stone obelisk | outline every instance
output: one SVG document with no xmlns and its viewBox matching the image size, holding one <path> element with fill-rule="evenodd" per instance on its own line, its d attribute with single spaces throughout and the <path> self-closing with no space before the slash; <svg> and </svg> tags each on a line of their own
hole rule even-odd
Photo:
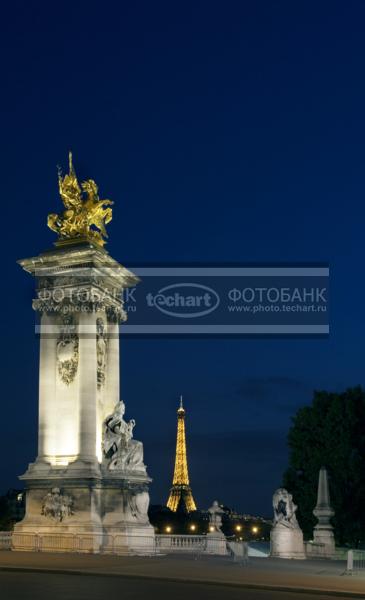
<svg viewBox="0 0 365 600">
<path fill-rule="evenodd" d="M 79 185 L 70 155 L 69 173 L 63 177 L 59 173 L 59 191 L 65 207 L 64 213 L 48 215 L 48 226 L 59 235 L 54 248 L 35 257 L 18 261 L 23 269 L 35 277 L 37 289 L 33 307 L 39 317 L 40 350 L 38 455 L 22 477 L 26 490 L 26 517 L 14 527 L 13 544 L 15 550 L 71 551 L 117 553 L 146 551 L 153 546 L 154 532 L 147 515 L 149 501 L 148 488 L 149 480 L 143 460 L 143 444 L 133 439 L 134 420 L 124 421 L 125 404 L 120 400 L 119 369 L 119 325 L 126 320 L 122 296 L 123 290 L 139 283 L 136 276 L 112 258 L 104 248 L 106 233 L 105 226 L 112 218 L 111 201 L 99 199 L 96 183 L 90 179 Z"/>
<path fill-rule="evenodd" d="M 335 542 L 333 530 L 333 527 L 330 521 L 331 517 L 333 517 L 335 513 L 331 506 L 330 501 L 328 474 L 326 468 L 322 467 L 319 473 L 317 499 L 317 503 L 313 513 L 318 520 L 318 524 L 314 527 L 314 544 L 318 544 L 321 545 L 320 556 L 331 557 L 335 555 Z"/>
</svg>

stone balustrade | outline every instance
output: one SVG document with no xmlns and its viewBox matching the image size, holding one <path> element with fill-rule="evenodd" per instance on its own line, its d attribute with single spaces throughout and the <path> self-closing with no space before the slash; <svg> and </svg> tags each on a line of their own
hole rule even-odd
<svg viewBox="0 0 365 600">
<path fill-rule="evenodd" d="M 206 536 L 192 535 L 155 535 L 156 543 L 156 547 L 162 552 L 172 552 L 193 553 L 199 551 L 203 552 L 206 548 L 207 544 L 207 540 Z"/>
<path fill-rule="evenodd" d="M 0 550 L 10 550 L 11 548 L 12 532 L 10 531 L 6 531 L 4 532 L 0 532 Z"/>
<path fill-rule="evenodd" d="M 109 533 L 105 535 L 99 533 L 94 552 L 98 552 L 100 547 L 104 547 L 103 553 L 120 554 L 145 554 L 147 548 L 149 554 L 189 553 L 196 554 L 204 553 L 221 555 L 226 553 L 226 542 L 224 538 L 200 535 L 175 535 L 133 536 L 133 544 L 125 545 L 125 536 Z M 95 533 L 80 533 L 76 534 L 68 533 L 43 533 L 38 535 L 16 532 L 0 532 L 0 550 L 10 550 L 14 542 L 17 548 L 26 551 L 61 552 L 82 553 L 92 553 L 91 538 L 95 541 Z"/>
</svg>

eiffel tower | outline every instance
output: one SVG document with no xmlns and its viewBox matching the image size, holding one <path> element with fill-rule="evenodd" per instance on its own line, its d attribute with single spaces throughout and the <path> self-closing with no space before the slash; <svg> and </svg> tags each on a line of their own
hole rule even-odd
<svg viewBox="0 0 365 600">
<path fill-rule="evenodd" d="M 176 452 L 174 474 L 173 479 L 173 483 L 167 503 L 167 507 L 175 513 L 178 509 L 190 512 L 196 510 L 196 506 L 189 483 L 189 479 L 186 448 L 185 425 L 185 410 L 183 406 L 182 395 L 180 398 L 180 405 L 177 411 L 178 418 L 177 427 L 177 435 Z"/>
</svg>

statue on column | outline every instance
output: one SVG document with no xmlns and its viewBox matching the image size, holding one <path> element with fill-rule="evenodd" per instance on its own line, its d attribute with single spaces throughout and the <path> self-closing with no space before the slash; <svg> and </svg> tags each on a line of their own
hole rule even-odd
<svg viewBox="0 0 365 600">
<path fill-rule="evenodd" d="M 103 442 L 103 454 L 109 470 L 114 470 L 118 469 L 125 470 L 141 470 L 145 471 L 145 466 L 143 462 L 143 444 L 139 441 L 133 439 L 133 430 L 135 426 L 135 422 L 133 419 L 127 422 L 124 420 L 125 408 L 124 402 L 120 400 L 117 404 L 113 413 L 105 419 L 104 423 Z"/>
<path fill-rule="evenodd" d="M 75 539 L 82 538 L 82 544 L 77 544 L 77 551 L 84 553 L 153 555 L 155 551 L 154 530 L 148 520 L 149 486 L 150 480 L 143 461 L 143 444 L 133 439 L 135 422 L 124 420 L 125 406 L 119 399 L 119 324 L 128 318 L 122 302 L 126 291 L 138 284 L 139 278 L 102 249 L 107 239 L 107 225 L 112 217 L 112 201 L 100 198 L 98 187 L 93 179 L 78 181 L 70 153 L 68 174 L 59 173 L 58 187 L 62 203 L 59 212 L 48 215 L 48 225 L 58 236 L 53 247 L 38 255 L 19 260 L 20 266 L 36 280 L 36 290 L 32 305 L 40 318 L 39 329 L 40 339 L 39 384 L 38 455 L 20 478 L 24 481 L 27 497 L 25 518 L 13 526 L 12 549 L 22 551 L 75 552 Z"/>
<path fill-rule="evenodd" d="M 79 184 L 72 162 L 72 154 L 70 151 L 69 156 L 69 173 L 63 177 L 59 169 L 59 192 L 65 208 L 63 212 L 58 214 L 54 213 L 48 215 L 48 227 L 59 235 L 60 239 L 70 239 L 85 238 L 90 240 L 102 247 L 105 243 L 108 236 L 105 227 L 112 219 L 112 209 L 110 208 L 113 202 L 107 199 L 100 199 L 98 192 L 98 187 L 94 180 L 89 179 Z"/>
</svg>

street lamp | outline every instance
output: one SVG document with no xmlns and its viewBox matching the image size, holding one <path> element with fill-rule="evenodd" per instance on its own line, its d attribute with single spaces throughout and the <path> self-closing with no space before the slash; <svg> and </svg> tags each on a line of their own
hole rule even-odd
<svg viewBox="0 0 365 600">
<path fill-rule="evenodd" d="M 172 528 L 169 526 L 168 525 L 165 529 L 165 530 L 167 533 L 171 533 Z"/>
</svg>

